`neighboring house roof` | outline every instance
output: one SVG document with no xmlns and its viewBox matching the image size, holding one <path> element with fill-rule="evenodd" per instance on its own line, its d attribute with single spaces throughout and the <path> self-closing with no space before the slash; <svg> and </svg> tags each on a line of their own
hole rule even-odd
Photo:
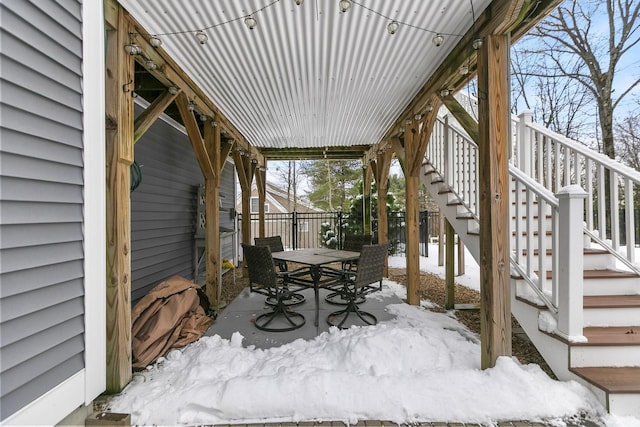
<svg viewBox="0 0 640 427">
<path fill-rule="evenodd" d="M 272 210 L 270 212 L 288 212 L 293 211 L 294 207 L 297 212 L 305 213 L 312 212 L 323 212 L 323 211 L 314 207 L 310 204 L 304 201 L 301 201 L 299 196 L 295 201 L 292 197 L 288 197 L 286 189 L 284 189 L 271 182 L 266 182 L 266 202 L 270 204 Z M 251 191 L 252 197 L 257 197 L 257 187 L 254 181 L 252 184 Z M 236 205 L 239 212 L 241 209 L 241 194 L 239 194 Z"/>
</svg>

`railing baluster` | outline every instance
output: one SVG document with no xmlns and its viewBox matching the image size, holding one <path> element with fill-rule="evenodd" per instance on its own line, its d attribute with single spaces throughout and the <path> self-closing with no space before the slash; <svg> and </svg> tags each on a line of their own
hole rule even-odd
<svg viewBox="0 0 640 427">
<path fill-rule="evenodd" d="M 597 167 L 597 171 L 598 199 L 598 225 L 599 235 L 600 239 L 605 240 L 607 239 L 606 228 L 606 216 L 605 183 L 605 167 L 600 163 Z"/>
<path fill-rule="evenodd" d="M 594 229 L 593 195 L 593 180 L 592 163 L 591 159 L 587 158 L 585 160 L 585 182 L 583 187 L 587 193 L 586 206 L 585 205 L 586 211 L 586 225 L 588 229 Z"/>
<path fill-rule="evenodd" d="M 619 211 L 618 182 L 618 176 L 616 172 L 612 171 L 610 173 L 610 207 L 611 229 L 611 235 L 612 247 L 618 252 L 620 245 Z"/>
<path fill-rule="evenodd" d="M 633 182 L 629 179 L 625 177 L 625 224 L 626 238 L 627 258 L 631 263 L 635 263 L 635 229 L 634 206 L 633 200 L 634 194 L 634 187 Z"/>
<path fill-rule="evenodd" d="M 547 285 L 547 280 L 548 282 L 546 271 L 545 260 L 547 244 L 546 239 L 546 230 L 542 221 L 546 219 L 545 210 L 546 212 L 546 202 L 543 200 L 538 200 L 538 239 L 537 237 L 538 245 L 538 272 L 540 287 L 541 291 L 553 291 Z"/>
</svg>

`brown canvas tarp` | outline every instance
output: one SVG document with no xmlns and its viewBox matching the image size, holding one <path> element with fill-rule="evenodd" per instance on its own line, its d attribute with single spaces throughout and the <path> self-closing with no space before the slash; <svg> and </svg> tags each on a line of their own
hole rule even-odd
<svg viewBox="0 0 640 427">
<path fill-rule="evenodd" d="M 200 304 L 200 297 L 198 293 L 199 286 L 192 282 L 179 276 L 173 276 L 159 284 L 154 288 L 136 304 L 132 311 L 132 360 L 134 368 L 143 368 L 159 357 L 165 354 L 168 349 L 181 347 L 195 341 L 201 337 L 212 323 L 212 319 L 206 315 L 204 310 Z"/>
</svg>

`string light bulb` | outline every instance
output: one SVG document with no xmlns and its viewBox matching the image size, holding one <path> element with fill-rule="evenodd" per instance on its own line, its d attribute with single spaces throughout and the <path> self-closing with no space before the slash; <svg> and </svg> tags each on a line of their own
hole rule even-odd
<svg viewBox="0 0 640 427">
<path fill-rule="evenodd" d="M 472 46 L 474 50 L 478 50 L 482 47 L 483 43 L 483 41 L 481 38 L 477 38 L 473 40 L 472 45 Z"/>
<path fill-rule="evenodd" d="M 203 122 L 206 122 L 207 121 L 209 117 L 205 114 L 201 114 L 200 116 L 200 120 Z"/>
<path fill-rule="evenodd" d="M 444 37 L 439 33 L 438 33 L 433 37 L 432 41 L 433 43 L 436 47 L 440 47 L 444 41 Z"/>
<path fill-rule="evenodd" d="M 433 111 L 433 106 L 431 104 L 427 104 L 426 109 L 427 112 L 429 112 Z"/>
<path fill-rule="evenodd" d="M 124 46 L 125 51 L 129 54 L 133 56 L 139 55 L 142 51 L 140 46 L 135 43 L 132 42 Z"/>
<path fill-rule="evenodd" d="M 443 89 L 440 91 L 440 95 L 441 97 L 445 97 L 449 96 L 450 92 L 448 89 Z"/>
<path fill-rule="evenodd" d="M 188 105 L 188 109 L 191 113 L 192 112 L 195 110 L 195 103 L 191 100 L 189 100 Z"/>
<path fill-rule="evenodd" d="M 172 95 L 176 95 L 178 92 L 178 88 L 175 87 L 175 86 L 171 86 L 168 88 L 168 92 Z"/>
<path fill-rule="evenodd" d="M 423 117 L 422 115 L 418 113 L 419 114 L 415 114 L 414 118 L 416 121 L 420 121 Z"/>
<path fill-rule="evenodd" d="M 199 31 L 195 33 L 195 36 L 198 41 L 201 45 L 203 45 L 208 42 L 208 37 L 203 31 Z"/>
<path fill-rule="evenodd" d="M 389 34 L 393 35 L 394 34 L 398 31 L 399 27 L 399 25 L 397 21 L 391 21 L 387 26 L 387 30 Z"/>
<path fill-rule="evenodd" d="M 150 43 L 152 47 L 157 48 L 161 47 L 162 43 L 162 40 L 158 37 L 154 35 L 150 37 L 149 42 Z"/>
<path fill-rule="evenodd" d="M 146 68 L 151 71 L 156 69 L 157 67 L 157 66 L 153 60 L 149 59 L 147 59 L 145 63 L 146 64 Z"/>
<path fill-rule="evenodd" d="M 339 3 L 339 8 L 341 13 L 347 12 L 351 7 L 351 1 L 347 0 L 340 0 Z"/>
<path fill-rule="evenodd" d="M 303 3 L 303 0 L 295 0 L 295 4 L 299 6 L 300 5 Z"/>
<path fill-rule="evenodd" d="M 464 64 L 460 67 L 459 71 L 460 75 L 467 75 L 469 73 L 469 69 L 468 65 Z"/>
<path fill-rule="evenodd" d="M 257 22 L 255 18 L 251 15 L 249 15 L 245 18 L 244 22 L 247 27 L 251 30 L 255 28 L 257 26 Z"/>
</svg>

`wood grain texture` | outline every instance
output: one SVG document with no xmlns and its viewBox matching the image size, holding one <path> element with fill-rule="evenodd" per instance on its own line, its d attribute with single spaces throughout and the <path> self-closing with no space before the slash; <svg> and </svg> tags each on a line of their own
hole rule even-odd
<svg viewBox="0 0 640 427">
<path fill-rule="evenodd" d="M 135 144 L 174 100 L 178 94 L 174 95 L 167 91 L 165 91 L 162 95 L 155 99 L 149 107 L 135 119 L 134 126 L 134 134 L 133 138 Z"/>
<path fill-rule="evenodd" d="M 455 235 L 454 230 L 449 221 L 445 220 L 446 247 L 445 266 L 445 285 L 446 289 L 445 298 L 445 308 L 448 310 L 454 309 L 455 303 L 455 287 L 454 272 L 455 258 L 454 260 Z"/>
<path fill-rule="evenodd" d="M 208 154 L 201 134 L 193 112 L 189 110 L 189 101 L 186 94 L 180 92 L 175 99 L 176 104 L 180 113 L 184 125 L 187 132 L 188 138 L 193 148 L 197 160 L 203 175 L 207 179 L 214 179 L 215 175 L 212 163 Z"/>
<path fill-rule="evenodd" d="M 220 131 L 219 127 L 214 127 L 209 123 L 205 123 L 204 132 L 204 143 L 210 163 L 216 166 L 213 179 L 205 179 L 205 217 L 206 221 L 205 230 L 205 252 L 207 255 L 205 261 L 205 292 L 211 304 L 217 307 L 221 293 L 221 263 L 219 203 L 220 190 L 221 164 L 218 160 L 220 149 Z"/>
<path fill-rule="evenodd" d="M 106 341 L 106 388 L 108 393 L 115 393 L 121 391 L 131 379 L 132 373 L 131 344 L 131 258 L 130 195 L 130 166 L 133 161 L 133 99 L 130 92 L 126 91 L 133 79 L 133 59 L 121 47 L 128 42 L 128 27 L 124 11 L 118 7 L 117 22 L 112 22 L 118 29 L 107 31 L 106 83 L 106 156 L 107 162 L 106 179 L 106 238 L 107 242 L 106 255 Z"/>
<path fill-rule="evenodd" d="M 481 347 L 481 365 L 483 369 L 495 366 L 498 356 L 511 356 L 510 266 L 509 261 L 509 196 L 508 151 L 510 138 L 509 87 L 509 50 L 510 42 L 508 36 L 488 36 L 479 54 L 478 65 L 479 111 L 479 142 L 478 167 L 480 195 L 479 201 L 480 213 Z"/>
</svg>

